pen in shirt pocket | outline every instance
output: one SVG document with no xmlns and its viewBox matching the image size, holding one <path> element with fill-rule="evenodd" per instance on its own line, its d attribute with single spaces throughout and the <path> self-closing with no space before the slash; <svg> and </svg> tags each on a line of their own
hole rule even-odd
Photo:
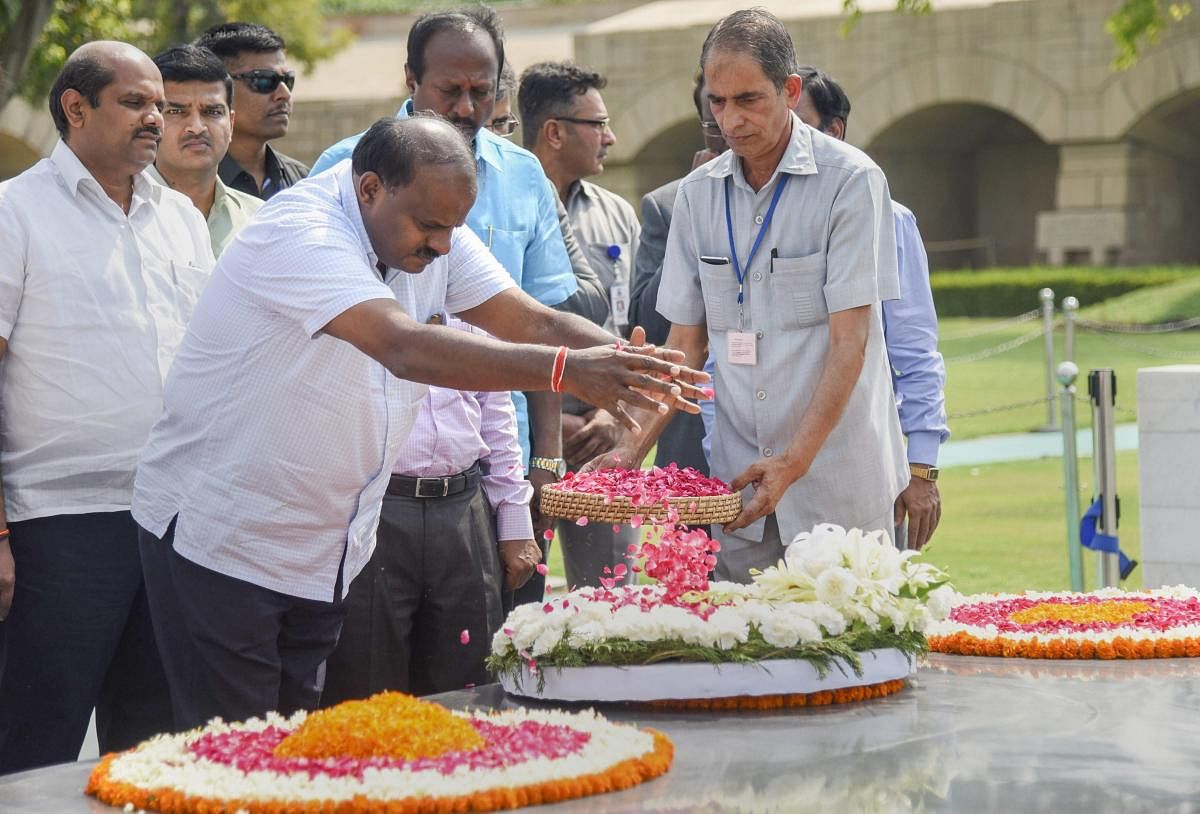
<svg viewBox="0 0 1200 814">
<path fill-rule="evenodd" d="M 772 248 L 771 251 L 770 262 L 770 266 L 769 270 L 771 274 L 773 274 L 775 261 L 778 259 L 778 248 Z"/>
</svg>

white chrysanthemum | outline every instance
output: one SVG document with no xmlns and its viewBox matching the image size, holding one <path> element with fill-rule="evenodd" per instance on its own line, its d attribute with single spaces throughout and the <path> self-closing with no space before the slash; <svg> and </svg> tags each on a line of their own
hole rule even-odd
<svg viewBox="0 0 1200 814">
<path fill-rule="evenodd" d="M 960 596 L 956 590 L 948 585 L 943 585 L 931 591 L 926 600 L 926 608 L 932 620 L 939 621 L 946 619 L 954 606 L 960 602 Z"/>
<path fill-rule="evenodd" d="M 749 627 L 741 613 L 735 607 L 722 607 L 713 612 L 708 618 L 706 626 L 709 630 L 711 645 L 728 651 L 738 644 L 745 643 L 749 636 Z"/>
<path fill-rule="evenodd" d="M 859 585 L 859 580 L 848 568 L 836 567 L 825 570 L 816 578 L 816 596 L 819 602 L 823 602 L 835 608 L 842 608 L 848 603 L 858 589 Z"/>
</svg>

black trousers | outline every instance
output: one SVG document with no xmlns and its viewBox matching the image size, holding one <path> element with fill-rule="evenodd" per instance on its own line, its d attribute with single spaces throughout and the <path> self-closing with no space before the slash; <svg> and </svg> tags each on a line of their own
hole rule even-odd
<svg viewBox="0 0 1200 814">
<path fill-rule="evenodd" d="M 95 707 L 100 752 L 123 750 L 157 733 L 173 729 L 166 681 L 155 644 L 138 551 L 137 527 L 128 511 L 52 516 L 10 523 L 10 543 L 17 573 L 11 613 L 0 627 L 0 773 L 77 760 L 92 711 Z"/>
<path fill-rule="evenodd" d="M 284 714 L 315 708 L 319 700 L 324 662 L 335 645 L 344 614 L 344 603 L 303 599 L 277 592 L 207 569 L 179 555 L 173 548 L 174 523 L 161 540 L 143 529 L 139 530 L 141 559 L 158 642 L 166 672 L 176 728 L 183 729 L 202 725 L 216 715 L 233 722 L 277 710 Z"/>
<path fill-rule="evenodd" d="M 502 623 L 501 592 L 503 579 L 497 549 L 494 515 L 477 482 L 463 492 L 443 498 L 385 497 L 375 551 L 367 567 L 353 582 L 347 599 L 348 611 L 337 648 L 328 661 L 323 706 L 390 689 L 420 695 L 452 690 L 490 681 L 483 663 L 490 649 L 491 638 Z M 461 631 L 468 631 L 469 642 L 462 644 Z"/>
</svg>

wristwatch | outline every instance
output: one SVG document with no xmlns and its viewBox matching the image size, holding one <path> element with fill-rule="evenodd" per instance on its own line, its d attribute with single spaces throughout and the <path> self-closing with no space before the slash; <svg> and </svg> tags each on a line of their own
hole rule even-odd
<svg viewBox="0 0 1200 814">
<path fill-rule="evenodd" d="M 939 469 L 935 466 L 913 463 L 909 464 L 911 474 L 919 478 L 929 481 L 937 481 L 939 474 Z"/>
<path fill-rule="evenodd" d="M 559 480 L 565 476 L 567 469 L 566 461 L 562 458 L 538 457 L 535 456 L 530 458 L 530 469 L 537 469 L 553 473 Z"/>
</svg>

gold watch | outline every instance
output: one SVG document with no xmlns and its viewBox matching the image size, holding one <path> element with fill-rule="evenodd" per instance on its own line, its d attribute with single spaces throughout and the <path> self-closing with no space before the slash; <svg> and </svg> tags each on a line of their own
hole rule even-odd
<svg viewBox="0 0 1200 814">
<path fill-rule="evenodd" d="M 909 463 L 910 473 L 914 476 L 932 482 L 937 481 L 939 474 L 939 469 L 935 466 L 913 463 Z"/>
<path fill-rule="evenodd" d="M 530 460 L 530 469 L 537 469 L 549 472 L 555 475 L 559 480 L 565 476 L 567 467 L 566 462 L 563 458 L 554 458 L 533 456 Z"/>
</svg>

